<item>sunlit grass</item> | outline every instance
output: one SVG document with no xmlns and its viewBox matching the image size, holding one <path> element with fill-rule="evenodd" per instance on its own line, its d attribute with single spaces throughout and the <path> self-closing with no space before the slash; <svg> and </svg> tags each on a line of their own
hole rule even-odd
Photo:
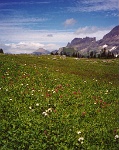
<svg viewBox="0 0 119 150">
<path fill-rule="evenodd" d="M 21 55 L 0 55 L 0 95 L 1 99 L 0 104 L 1 109 L 0 110 L 1 115 L 0 122 L 1 126 L 0 135 L 0 149 L 3 150 L 23 149 L 36 150 L 42 149 L 49 150 L 61 149 L 70 150 L 80 149 L 87 150 L 118 150 L 119 146 L 119 90 L 118 86 L 119 82 L 118 77 L 118 72 L 119 60 L 117 59 L 106 60 L 98 59 L 85 59 L 63 58 L 59 56 L 43 56 Z"/>
</svg>

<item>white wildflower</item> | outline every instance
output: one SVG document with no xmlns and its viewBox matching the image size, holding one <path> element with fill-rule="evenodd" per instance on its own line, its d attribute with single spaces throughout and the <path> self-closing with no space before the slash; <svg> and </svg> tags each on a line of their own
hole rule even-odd
<svg viewBox="0 0 119 150">
<path fill-rule="evenodd" d="M 84 139 L 85 138 L 81 137 L 77 140 L 82 144 L 83 144 Z"/>
<path fill-rule="evenodd" d="M 46 113 L 48 113 L 48 110 L 45 110 Z"/>
<path fill-rule="evenodd" d="M 84 139 L 85 138 L 81 137 L 77 140 L 79 141 L 83 141 Z"/>
<path fill-rule="evenodd" d="M 10 97 L 10 102 L 12 100 Z"/>
<path fill-rule="evenodd" d="M 41 113 L 45 116 L 48 116 L 48 113 L 46 112 Z"/>
<path fill-rule="evenodd" d="M 52 108 L 50 108 L 46 111 L 51 112 L 52 112 Z"/>
<path fill-rule="evenodd" d="M 106 90 L 106 93 L 108 93 L 108 90 Z"/>
<path fill-rule="evenodd" d="M 54 58 L 51 59 L 56 60 L 55 56 Z"/>
<path fill-rule="evenodd" d="M 77 131 L 77 134 L 81 134 L 81 131 Z"/>
<path fill-rule="evenodd" d="M 36 103 L 36 106 L 39 106 L 39 103 Z"/>
<path fill-rule="evenodd" d="M 30 110 L 33 112 L 34 112 L 34 109 Z"/>
<path fill-rule="evenodd" d="M 119 139 L 119 135 L 115 135 L 115 139 Z"/>
<path fill-rule="evenodd" d="M 31 105 L 30 107 L 29 105 L 29 109 L 32 109 Z"/>
</svg>

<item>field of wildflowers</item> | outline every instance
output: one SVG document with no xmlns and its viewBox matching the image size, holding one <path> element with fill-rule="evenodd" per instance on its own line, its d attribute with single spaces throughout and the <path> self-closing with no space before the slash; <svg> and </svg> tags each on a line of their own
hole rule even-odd
<svg viewBox="0 0 119 150">
<path fill-rule="evenodd" d="M 119 150 L 119 80 L 118 75 L 119 59 L 103 60 L 105 59 L 85 59 L 65 58 L 58 56 L 49 56 L 51 55 L 43 56 L 21 55 L 4 55 L 0 55 L 0 150 L 41 150 L 39 149 L 48 150 Z"/>
</svg>

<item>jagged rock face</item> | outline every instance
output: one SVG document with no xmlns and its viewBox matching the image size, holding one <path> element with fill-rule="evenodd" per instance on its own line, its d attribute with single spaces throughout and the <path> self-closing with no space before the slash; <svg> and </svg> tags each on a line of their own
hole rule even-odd
<svg viewBox="0 0 119 150">
<path fill-rule="evenodd" d="M 112 29 L 109 33 L 104 36 L 103 39 L 102 39 L 96 42 L 101 46 L 105 44 L 106 44 L 111 47 L 114 46 L 119 46 L 119 26 L 116 26 L 116 27 Z"/>
<path fill-rule="evenodd" d="M 94 44 L 96 42 L 96 38 L 95 37 L 93 38 L 87 37 L 85 38 L 76 38 L 71 41 L 72 42 L 68 44 L 67 47 L 69 48 L 73 48 L 77 50 L 79 50 L 84 49 L 84 48 L 89 46 L 90 45 Z"/>
<path fill-rule="evenodd" d="M 73 40 L 72 40 L 71 44 L 72 46 L 78 44 L 85 43 L 86 44 L 87 43 L 96 42 L 96 38 L 93 38 L 87 37 L 85 38 L 76 38 Z"/>
<path fill-rule="evenodd" d="M 88 51 L 92 51 L 92 50 L 97 52 L 97 54 L 106 43 L 107 47 L 106 49 L 109 50 L 113 51 L 117 53 L 119 53 L 119 48 L 118 50 L 119 44 L 119 26 L 114 27 L 108 34 L 107 34 L 100 40 L 98 41 L 97 42 L 95 37 L 93 38 L 85 37 L 87 38 L 76 38 L 71 41 L 71 43 L 68 43 L 66 47 L 69 48 L 74 48 L 76 50 L 81 52 L 82 53 L 87 53 Z M 61 49 L 60 50 L 61 52 Z"/>
<path fill-rule="evenodd" d="M 119 37 L 119 26 L 114 27 L 108 34 L 107 34 L 103 37 L 103 41 L 104 40 L 111 38 L 115 38 Z"/>
</svg>

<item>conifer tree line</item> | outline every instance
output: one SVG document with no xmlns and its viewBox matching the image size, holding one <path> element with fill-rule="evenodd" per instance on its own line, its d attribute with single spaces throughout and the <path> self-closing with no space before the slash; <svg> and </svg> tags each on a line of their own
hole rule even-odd
<svg viewBox="0 0 119 150">
<path fill-rule="evenodd" d="M 70 50 L 69 52 L 67 47 L 67 50 L 67 51 L 62 50 L 60 53 L 56 52 L 57 53 L 52 53 L 51 51 L 51 55 L 64 55 L 69 57 L 84 58 L 84 57 L 91 58 L 115 58 L 114 54 L 112 54 L 114 53 L 110 51 L 105 48 L 102 48 L 98 54 L 97 52 L 92 50 L 93 51 L 89 50 L 91 51 L 87 51 L 87 55 L 84 55 L 82 54 L 78 51 L 73 50 L 72 53 Z"/>
</svg>

